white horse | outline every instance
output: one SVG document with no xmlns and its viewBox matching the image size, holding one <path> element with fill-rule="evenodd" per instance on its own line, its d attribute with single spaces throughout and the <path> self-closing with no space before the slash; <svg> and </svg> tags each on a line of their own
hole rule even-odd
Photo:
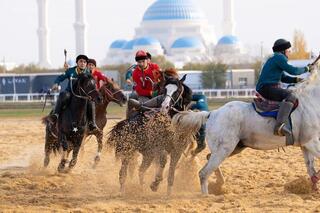
<svg viewBox="0 0 320 213">
<path fill-rule="evenodd" d="M 186 128 L 190 131 L 197 131 L 201 125 L 206 123 L 206 137 L 211 153 L 209 160 L 199 173 L 201 188 L 203 194 L 208 194 L 208 179 L 213 171 L 220 172 L 219 166 L 226 158 L 232 154 L 236 154 L 240 150 L 246 147 L 262 150 L 267 150 L 276 149 L 280 147 L 286 146 L 285 137 L 282 137 L 273 135 L 273 130 L 275 123 L 275 119 L 260 116 L 253 108 L 251 103 L 236 101 L 232 101 L 218 109 L 210 112 L 183 112 L 176 115 L 173 119 L 173 124 L 177 125 L 181 128 Z M 292 90 L 299 100 L 299 105 L 291 116 L 293 125 L 294 145 L 301 147 L 308 173 L 311 178 L 314 189 L 316 189 L 316 184 L 320 177 L 320 171 L 316 172 L 314 165 L 314 161 L 315 157 L 320 159 L 320 80 L 317 74 L 317 70 L 313 70 L 305 81 L 297 84 Z M 225 181 L 221 180 L 218 182 L 222 183 Z M 223 178 L 222 176 L 217 178 Z"/>
</svg>

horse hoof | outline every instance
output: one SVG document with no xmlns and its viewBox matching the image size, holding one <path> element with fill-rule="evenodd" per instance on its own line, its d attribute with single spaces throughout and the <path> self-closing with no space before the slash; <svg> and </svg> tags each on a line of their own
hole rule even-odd
<svg viewBox="0 0 320 213">
<path fill-rule="evenodd" d="M 155 182 L 154 182 L 150 185 L 150 189 L 154 192 L 156 192 L 158 190 L 159 184 Z"/>
<path fill-rule="evenodd" d="M 64 173 L 65 171 L 64 172 L 65 166 L 63 165 L 64 166 L 60 165 L 58 167 L 58 172 L 60 173 Z"/>
</svg>

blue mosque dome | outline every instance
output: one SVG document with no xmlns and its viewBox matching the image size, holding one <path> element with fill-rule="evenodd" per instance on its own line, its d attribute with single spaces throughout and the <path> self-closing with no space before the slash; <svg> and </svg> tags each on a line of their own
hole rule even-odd
<svg viewBox="0 0 320 213">
<path fill-rule="evenodd" d="M 165 20 L 191 20 L 204 19 L 205 17 L 203 12 L 202 11 L 193 0 L 158 0 L 150 6 L 146 11 L 143 17 L 143 21 Z"/>
<path fill-rule="evenodd" d="M 109 48 L 115 49 L 119 49 L 123 48 L 123 46 L 128 42 L 125 40 L 116 40 L 112 42 Z"/>
<path fill-rule="evenodd" d="M 226 35 L 219 39 L 218 44 L 219 45 L 232 45 L 237 44 L 239 43 L 239 39 L 235 36 L 231 35 Z"/>
<path fill-rule="evenodd" d="M 125 44 L 122 48 L 122 49 L 126 50 L 130 50 L 133 49 L 134 44 L 136 40 L 134 39 L 132 40 L 131 40 L 125 43 Z"/>
<path fill-rule="evenodd" d="M 203 44 L 199 38 L 195 37 L 183 37 L 178 39 L 172 44 L 171 48 L 199 48 L 203 47 Z"/>
<path fill-rule="evenodd" d="M 160 42 L 156 39 L 152 37 L 140 37 L 142 38 L 137 38 L 134 43 L 134 46 L 144 46 L 153 45 L 157 45 L 159 44 L 160 46 Z"/>
</svg>

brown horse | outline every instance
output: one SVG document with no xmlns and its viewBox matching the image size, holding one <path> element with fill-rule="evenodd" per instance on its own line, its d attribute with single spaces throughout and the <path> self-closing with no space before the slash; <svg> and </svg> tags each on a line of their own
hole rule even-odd
<svg viewBox="0 0 320 213">
<path fill-rule="evenodd" d="M 162 104 L 161 111 L 166 113 L 152 113 L 148 116 L 146 114 L 141 113 L 134 117 L 121 121 L 112 128 L 107 143 L 115 148 L 115 153 L 117 158 L 121 159 L 121 168 L 119 172 L 120 191 L 124 194 L 128 165 L 134 161 L 135 161 L 135 156 L 138 151 L 143 157 L 139 170 L 140 185 L 144 186 L 144 174 L 155 158 L 156 160 L 158 168 L 154 182 L 150 186 L 153 191 L 157 190 L 159 185 L 163 178 L 163 173 L 167 160 L 167 155 L 170 154 L 170 164 L 168 182 L 168 189 L 167 193 L 170 194 L 173 186 L 175 169 L 178 162 L 183 152 L 191 142 L 190 138 L 175 136 L 175 132 L 171 127 L 171 119 L 168 115 L 173 115 L 178 111 L 182 110 L 191 102 L 192 92 L 187 86 L 183 84 L 185 77 L 181 80 L 174 78 L 165 76 L 164 89 L 165 87 L 165 99 Z"/>
<path fill-rule="evenodd" d="M 107 121 L 107 117 L 106 116 L 107 112 L 107 108 L 110 102 L 115 102 L 121 106 L 126 103 L 126 97 L 118 85 L 112 80 L 103 85 L 99 90 L 102 98 L 102 102 L 96 105 L 96 123 L 101 131 L 93 133 L 86 131 L 84 138 L 86 138 L 91 135 L 95 136 L 97 140 L 98 146 L 97 150 L 97 154 L 94 160 L 94 168 L 100 160 L 101 151 L 103 146 L 103 130 L 106 125 Z M 50 156 L 52 152 L 55 154 L 59 151 L 61 147 L 58 142 L 57 131 L 57 125 L 46 121 L 46 116 L 43 120 L 43 122 L 46 126 L 45 143 L 45 150 L 44 167 L 48 167 L 50 160 Z"/>
<path fill-rule="evenodd" d="M 107 121 L 107 117 L 106 116 L 107 112 L 107 108 L 110 102 L 118 103 L 121 107 L 122 106 L 126 103 L 127 99 L 123 92 L 117 84 L 112 80 L 110 81 L 109 81 L 101 87 L 99 91 L 103 98 L 103 100 L 101 104 L 97 104 L 96 107 L 96 123 L 99 128 L 102 131 L 99 131 L 95 133 L 87 132 L 86 138 L 87 136 L 93 135 L 96 137 L 98 145 L 97 153 L 96 156 L 94 160 L 94 167 L 97 165 L 100 160 L 100 157 L 103 146 L 103 130 L 106 125 Z"/>
</svg>

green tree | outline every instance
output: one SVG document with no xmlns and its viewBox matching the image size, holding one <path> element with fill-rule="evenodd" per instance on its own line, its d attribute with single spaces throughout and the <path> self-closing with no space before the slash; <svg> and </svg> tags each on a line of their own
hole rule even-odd
<svg viewBox="0 0 320 213">
<path fill-rule="evenodd" d="M 209 88 L 207 89 L 214 88 L 225 88 L 226 81 L 226 77 L 227 65 L 220 63 L 215 63 L 211 62 L 206 64 L 205 64 L 203 68 L 203 72 L 201 77 L 202 79 L 202 84 L 204 88 Z"/>
<path fill-rule="evenodd" d="M 155 63 L 159 65 L 160 69 L 164 70 L 168 68 L 173 68 L 175 67 L 173 63 L 167 60 L 166 59 L 164 56 L 155 56 L 154 58 L 153 56 L 151 61 L 154 63 Z"/>
<path fill-rule="evenodd" d="M 204 70 L 205 64 L 201 63 L 188 63 L 183 66 L 183 70 Z"/>
</svg>

